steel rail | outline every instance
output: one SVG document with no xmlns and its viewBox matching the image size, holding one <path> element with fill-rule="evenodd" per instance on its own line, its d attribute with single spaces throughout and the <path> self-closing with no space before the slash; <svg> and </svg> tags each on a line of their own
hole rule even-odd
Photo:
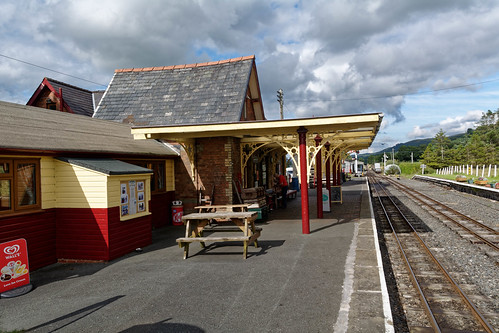
<svg viewBox="0 0 499 333">
<path fill-rule="evenodd" d="M 449 273 L 434 255 L 419 234 L 408 220 L 406 216 L 402 212 L 398 206 L 393 200 L 382 184 L 377 181 L 374 177 L 370 177 L 371 183 L 375 183 L 379 185 L 387 197 L 397 210 L 402 218 L 408 225 L 412 231 L 412 233 L 416 238 L 433 261 L 438 267 L 455 290 L 461 297 L 470 310 L 473 315 L 487 332 L 491 333 L 496 332 L 487 321 L 477 308 L 466 295 L 455 280 L 451 277 Z M 404 251 L 394 228 L 379 195 L 378 192 L 374 186 L 373 188 L 378 196 L 378 200 L 380 203 L 391 227 L 400 249 L 403 254 L 404 260 L 410 272 L 412 280 L 419 292 L 425 306 L 425 311 L 429 310 L 431 313 L 431 308 L 428 303 L 416 278 L 412 268 Z M 430 322 L 436 331 L 441 332 L 441 330 L 432 312 L 430 315 Z M 433 320 L 437 324 L 436 328 L 433 324 Z"/>
<path fill-rule="evenodd" d="M 410 192 L 418 193 L 417 194 L 434 203 L 441 206 L 455 214 L 458 215 L 472 223 L 476 224 L 476 225 L 489 231 L 499 236 L 499 231 L 495 230 L 495 229 L 488 226 L 456 210 L 451 207 L 447 206 L 423 193 L 420 192 L 403 184 L 396 182 L 388 177 L 385 176 L 381 179 L 385 179 L 392 184 L 396 186 L 407 190 L 406 194 L 407 192 L 413 196 L 415 195 Z M 426 202 L 425 205 L 429 205 Z"/>
<path fill-rule="evenodd" d="M 483 242 L 490 247 L 499 252 L 499 246 L 487 239 L 480 235 L 476 232 L 462 224 L 454 218 L 450 216 L 439 210 L 433 206 L 425 202 L 420 198 L 417 197 L 414 193 L 422 196 L 436 205 L 449 211 L 463 218 L 479 227 L 487 230 L 495 235 L 499 235 L 499 234 L 496 230 L 481 223 L 459 212 L 448 206 L 447 206 L 420 192 L 398 183 L 392 180 L 385 176 L 385 179 L 391 184 L 395 185 L 399 189 L 405 193 L 409 195 L 415 200 L 423 205 L 428 207 L 437 213 L 443 216 L 451 221 L 458 226 L 462 228 Z"/>
<path fill-rule="evenodd" d="M 414 286 L 417 290 L 425 312 L 431 325 L 436 332 L 441 332 L 441 330 L 422 289 L 420 285 L 417 280 L 415 273 L 411 265 L 400 240 L 395 230 L 395 228 L 389 215 L 382 201 L 378 191 L 374 185 L 374 178 L 370 177 L 370 183 L 374 186 L 372 187 L 376 194 L 380 205 L 382 209 L 396 241 L 401 254 L 403 260 L 409 273 L 410 278 Z M 405 219 L 405 215 L 401 217 Z M 376 183 L 380 186 L 378 182 Z"/>
</svg>

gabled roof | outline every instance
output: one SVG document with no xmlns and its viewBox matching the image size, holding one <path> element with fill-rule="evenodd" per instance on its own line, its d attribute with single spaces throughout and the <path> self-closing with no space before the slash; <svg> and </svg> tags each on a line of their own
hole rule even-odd
<svg viewBox="0 0 499 333">
<path fill-rule="evenodd" d="M 177 156 L 178 154 L 168 147 L 154 140 L 135 140 L 131 134 L 129 125 L 100 120 L 85 116 L 71 114 L 40 108 L 4 102 L 0 102 L 0 153 L 24 153 L 28 152 L 35 153 L 70 156 L 83 155 L 88 156 L 93 155 L 141 157 L 156 157 Z"/>
<path fill-rule="evenodd" d="M 139 126 L 154 126 L 235 122 L 241 120 L 247 97 L 253 102 L 257 120 L 265 120 L 259 89 L 254 56 L 198 64 L 128 69 L 117 69 L 93 117 L 97 118 L 128 123 Z"/>
<path fill-rule="evenodd" d="M 62 91 L 62 97 L 65 109 L 71 113 L 88 116 L 92 116 L 96 107 L 102 96 L 103 92 L 98 90 L 94 92 L 81 88 L 59 81 L 45 77 L 37 89 L 28 102 L 27 105 L 34 105 L 38 97 L 44 89 L 48 89 L 49 91 L 53 92 L 56 97 L 60 99 L 60 91 Z M 97 103 L 94 104 L 94 99 L 95 98 Z"/>
</svg>

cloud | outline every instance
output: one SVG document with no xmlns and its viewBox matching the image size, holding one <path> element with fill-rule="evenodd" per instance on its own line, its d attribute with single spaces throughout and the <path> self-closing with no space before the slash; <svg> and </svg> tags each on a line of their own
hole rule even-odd
<svg viewBox="0 0 499 333">
<path fill-rule="evenodd" d="M 448 117 L 441 121 L 435 124 L 435 123 L 423 125 L 422 126 L 416 125 L 411 132 L 408 133 L 408 137 L 412 139 L 429 138 L 434 137 L 441 128 L 447 136 L 464 133 L 469 129 L 477 127 L 477 123 L 481 118 L 484 111 L 478 110 L 473 110 L 467 112 L 464 116 Z"/>
<path fill-rule="evenodd" d="M 285 117 L 305 117 L 372 112 L 383 112 L 392 124 L 402 124 L 405 118 L 406 94 L 465 85 L 487 79 L 499 73 L 499 40 L 496 36 L 499 29 L 499 7 L 494 0 L 460 1 L 396 1 L 392 0 L 352 1 L 326 0 L 304 1 L 278 0 L 270 2 L 247 0 L 230 1 L 226 0 L 151 0 L 146 3 L 138 0 L 36 1 L 5 0 L 2 4 L 0 31 L 3 37 L 0 53 L 96 82 L 108 84 L 116 68 L 160 66 L 200 62 L 255 54 L 267 119 L 279 118 L 279 106 L 275 98 L 276 90 L 284 89 Z M 91 90 L 104 87 L 0 57 L 0 99 L 25 103 L 45 75 Z M 429 130 L 423 125 L 417 124 L 420 131 Z M 481 88 L 470 86 L 462 89 L 471 90 Z M 419 135 L 415 128 L 411 135 Z"/>
</svg>

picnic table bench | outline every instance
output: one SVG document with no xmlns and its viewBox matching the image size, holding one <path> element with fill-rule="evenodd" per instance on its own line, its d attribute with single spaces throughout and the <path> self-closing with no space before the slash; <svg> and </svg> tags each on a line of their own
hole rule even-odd
<svg viewBox="0 0 499 333">
<path fill-rule="evenodd" d="M 238 212 L 236 211 L 243 212 L 248 211 L 248 204 L 233 204 L 231 205 L 214 205 L 196 206 L 195 209 L 200 213 L 204 213 L 220 211 L 231 211 Z"/>
<path fill-rule="evenodd" d="M 205 242 L 212 241 L 210 242 L 243 241 L 243 258 L 247 259 L 247 250 L 248 244 L 254 242 L 255 247 L 258 247 L 257 238 L 260 236 L 261 228 L 255 226 L 254 222 L 257 216 L 257 212 L 244 212 L 222 211 L 216 211 L 205 213 L 194 213 L 185 215 L 181 218 L 186 227 L 185 237 L 177 238 L 177 242 L 179 246 L 184 248 L 184 259 L 188 258 L 189 244 L 193 242 L 200 242 L 202 248 L 205 248 Z M 243 232 L 243 235 L 214 237 L 216 236 L 204 236 L 204 231 L 215 232 Z"/>
</svg>

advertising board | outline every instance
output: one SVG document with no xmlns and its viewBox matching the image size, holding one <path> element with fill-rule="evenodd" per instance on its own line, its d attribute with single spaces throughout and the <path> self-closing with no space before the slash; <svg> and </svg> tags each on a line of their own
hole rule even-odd
<svg viewBox="0 0 499 333">
<path fill-rule="evenodd" d="M 0 244 L 0 293 L 1 293 L 30 284 L 27 244 L 26 239 L 18 239 Z"/>
</svg>

